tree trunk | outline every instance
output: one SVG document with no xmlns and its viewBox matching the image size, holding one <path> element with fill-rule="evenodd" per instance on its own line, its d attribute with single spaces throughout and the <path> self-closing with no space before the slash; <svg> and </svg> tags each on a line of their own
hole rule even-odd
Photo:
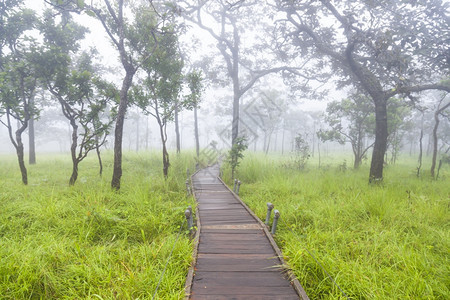
<svg viewBox="0 0 450 300">
<path fill-rule="evenodd" d="M 178 100 L 175 104 L 174 115 L 175 130 L 176 136 L 176 152 L 179 153 L 180 153 L 181 147 L 180 139 L 179 120 L 179 113 Z"/>
<path fill-rule="evenodd" d="M 166 144 L 166 137 L 165 137 L 163 125 L 160 125 L 160 130 L 162 146 L 163 162 L 163 173 L 165 178 L 169 177 L 168 176 L 168 172 L 170 165 L 169 159 L 169 155 L 167 151 Z"/>
<path fill-rule="evenodd" d="M 432 135 L 433 141 L 432 163 L 431 169 L 430 171 L 432 179 L 433 178 L 435 178 L 435 172 L 437 156 L 438 148 L 438 142 L 437 131 L 440 123 L 439 116 L 443 111 L 449 107 L 450 107 L 450 102 L 445 105 L 441 108 L 440 107 L 441 102 L 442 104 L 443 97 L 434 115 L 435 121 L 435 126 L 434 126 Z"/>
<path fill-rule="evenodd" d="M 440 122 L 439 117 L 440 110 L 438 109 L 435 113 L 434 117 L 435 119 L 435 123 L 432 134 L 433 143 L 432 154 L 432 162 L 430 172 L 432 178 L 435 178 L 435 172 L 437 156 L 438 148 L 438 140 L 437 133 L 438 127 Z"/>
<path fill-rule="evenodd" d="M 358 170 L 361 164 L 362 158 L 362 157 L 358 155 L 355 155 L 354 166 L 355 171 L 357 168 Z"/>
<path fill-rule="evenodd" d="M 127 110 L 128 102 L 128 91 L 131 85 L 134 74 L 134 70 L 126 70 L 126 75 L 123 81 L 122 86 L 120 93 L 120 100 L 116 122 L 115 130 L 114 147 L 114 159 L 113 174 L 111 183 L 111 187 L 116 190 L 120 190 L 120 184 L 122 173 L 122 151 L 123 129 L 124 122 L 125 116 Z"/>
<path fill-rule="evenodd" d="M 199 156 L 200 147 L 199 144 L 199 136 L 198 123 L 197 106 L 194 106 L 194 131 L 195 139 L 196 151 L 197 159 Z"/>
<path fill-rule="evenodd" d="M 16 139 L 17 145 L 16 149 L 18 160 L 19 165 L 22 177 L 22 181 L 24 185 L 28 185 L 27 171 L 24 160 L 24 148 L 21 136 L 21 132 L 17 131 L 16 132 Z"/>
<path fill-rule="evenodd" d="M 72 129 L 72 133 L 71 154 L 73 168 L 72 169 L 72 174 L 69 180 L 69 185 L 74 185 L 77 179 L 78 175 L 78 166 L 79 162 L 77 158 L 76 152 L 78 140 L 77 130 L 78 126 L 76 124 L 74 119 L 71 119 L 70 122 Z"/>
<path fill-rule="evenodd" d="M 375 141 L 372 156 L 371 166 L 370 171 L 369 178 L 369 182 L 374 183 L 382 181 L 383 177 L 384 158 L 386 151 L 387 139 L 388 135 L 387 116 L 387 104 L 385 99 L 374 99 L 376 118 Z"/>
<path fill-rule="evenodd" d="M 423 147 L 423 124 L 422 122 L 422 127 L 420 132 L 419 145 L 419 155 L 418 162 L 419 164 L 417 168 L 417 177 L 420 177 L 420 172 L 422 165 Z"/>
<path fill-rule="evenodd" d="M 97 134 L 95 138 L 96 140 L 96 151 L 99 164 L 99 176 L 101 177 L 102 175 L 103 167 L 101 155 L 99 141 L 98 136 Z M 106 140 L 106 137 L 105 138 Z"/>
<path fill-rule="evenodd" d="M 240 98 L 238 88 L 238 80 L 233 80 L 233 82 L 237 82 L 233 84 L 234 86 L 234 92 L 233 109 L 232 130 L 232 144 L 233 146 L 236 142 L 237 137 L 238 139 L 239 127 L 239 121 L 240 123 L 239 116 L 239 107 L 240 101 L 239 103 Z"/>
<path fill-rule="evenodd" d="M 29 124 L 28 128 L 29 138 L 29 165 L 36 164 L 36 160 L 35 141 L 35 137 L 34 120 L 34 116 L 30 116 Z M 34 105 L 34 100 L 32 97 L 30 100 L 30 107 L 33 107 Z"/>
<path fill-rule="evenodd" d="M 79 162 L 80 161 L 76 160 L 74 161 L 73 162 L 73 167 L 71 176 L 69 180 L 69 185 L 72 186 L 74 185 L 77 179 L 78 175 L 78 166 Z"/>
</svg>

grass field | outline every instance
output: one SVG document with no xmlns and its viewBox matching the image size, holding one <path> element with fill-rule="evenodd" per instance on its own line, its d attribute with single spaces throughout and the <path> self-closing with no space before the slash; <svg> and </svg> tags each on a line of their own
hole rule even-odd
<svg viewBox="0 0 450 300">
<path fill-rule="evenodd" d="M 267 202 L 272 202 L 280 212 L 282 221 L 277 230 L 276 239 L 283 252 L 288 263 L 295 273 L 311 299 L 346 299 L 308 252 L 312 253 L 331 275 L 350 299 L 450 299 L 449 247 L 450 243 L 450 174 L 448 165 L 442 169 L 440 179 L 435 182 L 425 175 L 421 178 L 415 177 L 415 165 L 412 160 L 386 167 L 384 184 L 377 186 L 368 185 L 368 166 L 363 167 L 357 171 L 342 168 L 343 159 L 325 162 L 322 169 L 317 169 L 317 161 L 310 162 L 306 170 L 300 171 L 286 168 L 284 158 L 259 156 L 247 153 L 239 169 L 239 178 L 243 183 L 240 190 L 240 196 L 259 217 L 264 220 Z M 224 178 L 230 182 L 230 170 L 224 169 Z"/>
<path fill-rule="evenodd" d="M 185 279 L 192 255 L 192 246 L 185 229 L 180 227 L 184 221 L 184 209 L 193 202 L 193 198 L 187 198 L 185 190 L 186 168 L 194 164 L 191 157 L 172 155 L 171 174 L 167 181 L 163 180 L 160 154 L 139 154 L 128 153 L 124 155 L 122 187 L 119 193 L 110 190 L 112 157 L 111 152 L 105 155 L 105 174 L 100 179 L 95 156 L 80 163 L 80 178 L 73 188 L 68 186 L 71 164 L 68 155 L 38 157 L 38 165 L 29 166 L 29 186 L 22 186 L 16 157 L 3 155 L 0 160 L 0 299 L 151 299 L 178 234 L 182 231 L 160 287 L 157 299 L 182 299 Z"/>
<path fill-rule="evenodd" d="M 95 157 L 81 163 L 79 181 L 72 187 L 68 187 L 71 165 L 68 155 L 39 157 L 38 164 L 29 167 L 29 186 L 22 186 L 15 156 L 0 156 L 0 299 L 151 299 L 178 234 L 182 231 L 156 299 L 180 299 L 183 295 L 183 285 L 191 259 L 192 245 L 184 228 L 180 228 L 184 220 L 183 210 L 194 201 L 185 194 L 186 169 L 195 165 L 190 155 L 171 156 L 172 166 L 167 181 L 163 180 L 160 153 L 124 154 L 122 187 L 119 193 L 110 190 L 112 164 L 110 152 L 105 157 L 105 174 L 99 178 Z M 351 157 L 323 158 L 319 170 L 317 161 L 310 161 L 304 171 L 286 168 L 286 158 L 246 153 L 238 173 L 242 183 L 240 196 L 263 220 L 266 212 L 266 202 L 272 202 L 282 215 L 276 238 L 287 260 L 311 299 L 346 299 L 307 251 L 312 253 L 351 299 L 450 299 L 449 245 L 450 241 L 450 171 L 448 166 L 442 169 L 440 179 L 434 182 L 425 175 L 421 178 L 415 177 L 415 162 L 407 160 L 386 168 L 384 185 L 369 186 L 367 165 L 356 171 L 343 167 L 344 158 L 351 162 Z M 230 182 L 229 169 L 224 168 L 224 178 Z"/>
</svg>

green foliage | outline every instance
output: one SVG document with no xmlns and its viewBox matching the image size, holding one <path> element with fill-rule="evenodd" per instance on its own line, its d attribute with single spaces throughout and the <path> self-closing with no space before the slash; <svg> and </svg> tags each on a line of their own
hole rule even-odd
<svg viewBox="0 0 450 300">
<path fill-rule="evenodd" d="M 450 189 L 448 182 L 449 171 L 448 167 L 442 171 L 442 179 L 438 181 L 417 178 L 414 173 L 415 162 L 398 162 L 396 168 L 388 168 L 385 174 L 388 184 L 377 186 L 367 185 L 366 168 L 337 173 L 335 168 L 310 170 L 306 173 L 284 168 L 283 164 L 284 158 L 248 155 L 241 165 L 240 179 L 247 183 L 240 191 L 240 196 L 261 219 L 265 218 L 267 201 L 273 203 L 281 214 L 276 240 L 283 252 L 285 258 L 311 299 L 343 299 L 341 292 L 333 285 L 326 275 L 306 251 L 307 248 L 318 259 L 351 299 L 448 299 L 450 295 L 449 284 L 448 251 L 450 244 L 448 205 Z M 341 160 L 334 158 L 336 168 Z"/>
<path fill-rule="evenodd" d="M 235 179 L 235 174 L 236 170 L 244 156 L 244 152 L 248 147 L 247 141 L 246 137 L 238 137 L 235 141 L 230 150 L 227 157 L 227 162 L 231 168 L 231 177 Z"/>
<path fill-rule="evenodd" d="M 310 155 L 310 150 L 308 142 L 307 142 L 300 132 L 295 138 L 294 141 L 294 150 L 289 161 L 285 163 L 284 164 L 285 167 L 301 170 L 305 169 L 308 159 L 309 161 Z"/>
<path fill-rule="evenodd" d="M 30 166 L 31 184 L 28 188 L 20 187 L 14 178 L 18 175 L 13 157 L 1 156 L 2 166 L 0 173 L 0 291 L 2 299 L 92 299 L 96 298 L 111 299 L 151 299 L 176 237 L 184 221 L 184 209 L 189 205 L 193 205 L 192 198 L 186 198 L 184 181 L 186 166 L 194 163 L 193 156 L 179 155 L 173 162 L 174 173 L 165 181 L 154 171 L 160 162 L 156 153 L 141 155 L 126 153 L 124 159 L 124 182 L 120 193 L 113 192 L 106 180 L 98 177 L 95 157 L 87 157 L 86 171 L 80 179 L 79 186 L 67 187 L 64 171 L 71 168 L 69 159 L 58 156 L 41 157 L 39 165 Z M 186 273 L 191 261 L 192 245 L 187 234 L 182 234 L 176 246 L 158 294 L 158 299 L 182 299 Z M 112 153 L 108 153 L 105 173 L 112 173 Z"/>
<path fill-rule="evenodd" d="M 194 70 L 186 75 L 185 78 L 190 94 L 187 95 L 183 104 L 183 106 L 189 110 L 191 110 L 195 107 L 199 108 L 199 104 L 201 95 L 204 90 L 204 86 L 202 82 L 203 78 L 201 70 Z"/>
</svg>

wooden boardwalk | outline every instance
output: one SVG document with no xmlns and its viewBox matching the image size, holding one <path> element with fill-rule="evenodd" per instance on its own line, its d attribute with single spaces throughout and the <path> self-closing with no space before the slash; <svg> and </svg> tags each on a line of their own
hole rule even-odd
<svg viewBox="0 0 450 300">
<path fill-rule="evenodd" d="M 278 258 L 281 254 L 262 223 L 253 214 L 218 178 L 220 168 L 216 165 L 199 171 L 192 177 L 195 196 L 198 203 L 197 215 L 198 237 L 198 247 L 195 255 L 196 263 L 193 271 L 191 271 L 186 283 L 186 299 L 309 299 L 296 279 L 288 280 L 285 271 L 282 267 L 283 261 Z"/>
</svg>

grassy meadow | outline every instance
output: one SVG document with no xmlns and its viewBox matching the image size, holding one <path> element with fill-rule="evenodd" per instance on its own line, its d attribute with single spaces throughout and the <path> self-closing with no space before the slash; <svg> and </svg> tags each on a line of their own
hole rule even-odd
<svg viewBox="0 0 450 300">
<path fill-rule="evenodd" d="M 112 167 L 112 153 L 105 153 L 104 176 L 99 178 L 96 157 L 92 155 L 80 164 L 80 176 L 74 187 L 69 187 L 68 182 L 71 172 L 70 155 L 56 155 L 38 156 L 38 164 L 29 166 L 29 186 L 21 185 L 19 170 L 15 156 L 0 155 L 0 299 L 151 299 L 178 234 L 182 230 L 157 295 L 156 299 L 182 299 L 186 273 L 191 262 L 192 244 L 183 225 L 185 208 L 193 203 L 193 197 L 185 197 L 186 168 L 195 164 L 190 155 L 172 156 L 172 165 L 169 178 L 165 181 L 162 175 L 162 164 L 159 153 L 124 153 L 122 187 L 119 193 L 110 190 Z"/>
<path fill-rule="evenodd" d="M 356 171 L 341 158 L 322 161 L 322 168 L 317 168 L 317 161 L 308 162 L 307 168 L 301 171 L 286 167 L 286 158 L 247 154 L 239 167 L 238 177 L 242 182 L 240 197 L 261 219 L 265 219 L 267 202 L 272 202 L 281 214 L 281 221 L 277 230 L 276 239 L 287 261 L 311 299 L 346 299 L 327 277 L 320 267 L 308 253 L 309 250 L 331 275 L 350 299 L 450 299 L 450 265 L 449 261 L 450 237 L 450 169 L 448 165 L 442 168 L 439 180 L 430 180 L 428 169 L 424 169 L 423 178 L 415 177 L 415 161 L 411 158 L 386 167 L 384 183 L 378 186 L 368 185 L 368 165 Z M 229 169 L 225 168 L 224 179 L 231 183 Z"/>
<path fill-rule="evenodd" d="M 80 163 L 80 176 L 75 186 L 69 187 L 68 182 L 71 170 L 69 155 L 38 156 L 38 165 L 28 166 L 29 186 L 22 186 L 16 158 L 12 155 L 0 155 L 0 299 L 151 299 L 179 231 L 181 231 L 156 299 L 182 299 L 186 273 L 191 262 L 192 244 L 185 229 L 180 227 L 184 221 L 184 209 L 193 203 L 192 197 L 186 197 L 185 187 L 186 169 L 194 165 L 192 154 L 172 155 L 169 179 L 163 180 L 161 158 L 159 153 L 124 153 L 122 187 L 119 193 L 111 191 L 112 153 L 105 153 L 105 172 L 100 179 L 95 155 Z M 444 165 L 438 181 L 429 179 L 425 164 L 422 178 L 415 177 L 415 161 L 406 159 L 386 168 L 384 184 L 377 186 L 368 185 L 368 165 L 356 171 L 351 169 L 351 157 L 323 158 L 319 170 L 317 160 L 310 160 L 305 170 L 295 170 L 288 167 L 287 158 L 247 153 L 237 172 L 241 182 L 240 196 L 261 219 L 265 218 L 267 202 L 272 202 L 281 213 L 281 222 L 275 237 L 289 264 L 311 299 L 345 299 L 310 255 L 310 251 L 351 299 L 450 299 L 450 274 L 449 265 L 450 233 L 450 167 Z M 229 167 L 224 166 L 224 179 L 231 183 Z"/>
</svg>

